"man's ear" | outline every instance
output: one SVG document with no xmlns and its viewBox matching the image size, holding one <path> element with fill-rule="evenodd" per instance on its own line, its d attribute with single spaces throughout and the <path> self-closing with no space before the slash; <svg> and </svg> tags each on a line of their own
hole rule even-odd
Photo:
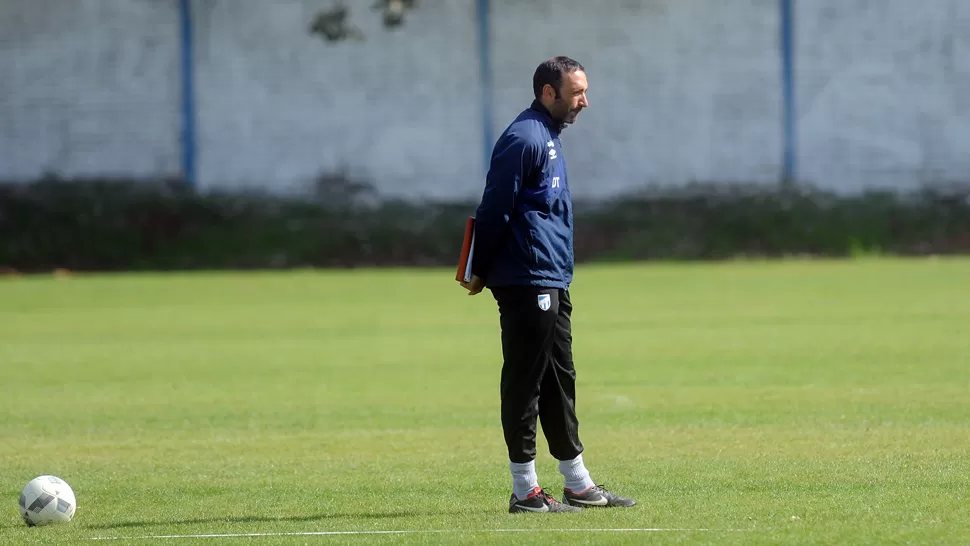
<svg viewBox="0 0 970 546">
<path fill-rule="evenodd" d="M 557 98 L 558 94 L 553 86 L 549 84 L 545 84 L 543 87 L 543 96 L 548 97 L 553 99 Z M 551 96 L 549 96 L 549 92 L 553 92 Z"/>
</svg>

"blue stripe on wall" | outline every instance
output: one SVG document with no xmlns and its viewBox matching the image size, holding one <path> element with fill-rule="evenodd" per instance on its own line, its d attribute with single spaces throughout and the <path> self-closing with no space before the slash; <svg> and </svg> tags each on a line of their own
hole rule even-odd
<svg viewBox="0 0 970 546">
<path fill-rule="evenodd" d="M 480 72 L 482 91 L 482 124 L 484 152 L 483 157 L 483 163 L 486 171 L 489 167 L 494 140 L 493 123 L 491 52 L 490 19 L 490 0 L 477 0 L 478 43 Z"/>
<path fill-rule="evenodd" d="M 193 25 L 190 0 L 180 0 L 181 52 L 182 114 L 182 167 L 183 175 L 188 183 L 195 188 L 197 183 L 196 170 L 196 138 L 195 117 L 194 54 Z"/>
<path fill-rule="evenodd" d="M 795 96 L 794 44 L 794 0 L 780 0 L 780 33 L 782 68 L 783 106 L 783 140 L 784 144 L 783 161 L 783 176 L 785 180 L 794 181 L 797 176 L 797 126 Z"/>
</svg>

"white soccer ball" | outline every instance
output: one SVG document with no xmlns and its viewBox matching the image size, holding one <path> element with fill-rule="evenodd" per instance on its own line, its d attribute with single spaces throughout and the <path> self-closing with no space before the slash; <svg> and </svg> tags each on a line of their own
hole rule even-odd
<svg viewBox="0 0 970 546">
<path fill-rule="evenodd" d="M 76 510 L 76 499 L 73 490 L 66 482 L 55 476 L 43 475 L 32 479 L 24 488 L 19 500 L 20 514 L 26 524 L 31 527 L 70 522 L 73 518 Z"/>
</svg>

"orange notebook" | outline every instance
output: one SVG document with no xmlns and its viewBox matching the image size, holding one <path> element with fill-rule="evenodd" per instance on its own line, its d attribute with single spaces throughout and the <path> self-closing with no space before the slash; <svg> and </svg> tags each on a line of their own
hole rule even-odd
<svg viewBox="0 0 970 546">
<path fill-rule="evenodd" d="M 462 245 L 455 280 L 461 282 L 470 282 L 472 275 L 471 269 L 474 252 L 475 230 L 475 217 L 468 217 L 466 223 Z"/>
</svg>

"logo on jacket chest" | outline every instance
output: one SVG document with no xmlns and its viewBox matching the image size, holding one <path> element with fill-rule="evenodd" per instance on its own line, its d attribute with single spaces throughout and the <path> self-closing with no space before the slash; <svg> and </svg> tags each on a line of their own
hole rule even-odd
<svg viewBox="0 0 970 546">
<path fill-rule="evenodd" d="M 551 159 L 555 159 L 558 157 L 558 153 L 555 147 L 555 142 L 551 140 L 547 142 L 547 146 L 549 149 L 549 158 Z"/>
</svg>

